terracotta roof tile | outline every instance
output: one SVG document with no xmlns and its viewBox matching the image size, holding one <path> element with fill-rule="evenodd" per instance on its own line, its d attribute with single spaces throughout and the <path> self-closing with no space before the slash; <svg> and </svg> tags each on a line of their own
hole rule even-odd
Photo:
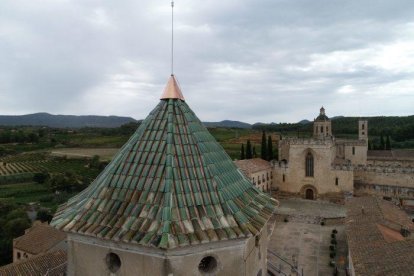
<svg viewBox="0 0 414 276">
<path fill-rule="evenodd" d="M 32 254 L 36 254 L 43 253 L 51 249 L 56 245 L 62 241 L 66 239 L 66 234 L 46 224 L 37 224 L 26 230 L 26 233 L 18 238 L 14 239 L 14 247 L 16 248 Z"/>
<path fill-rule="evenodd" d="M 368 150 L 367 155 L 368 159 L 375 159 L 394 160 L 414 160 L 414 150 L 410 149 L 401 149 L 399 150 Z"/>
<path fill-rule="evenodd" d="M 402 226 L 413 230 L 413 224 L 404 212 L 390 202 L 371 197 L 363 197 L 359 198 L 353 198 L 346 201 L 347 217 L 346 231 L 348 240 L 348 245 L 351 255 L 356 275 L 411 275 L 414 270 L 414 241 L 411 237 L 407 238 L 403 238 L 399 233 Z"/>
<path fill-rule="evenodd" d="M 48 252 L 31 258 L 26 260 L 0 267 L 0 276 L 35 276 L 39 275 L 58 276 L 63 276 L 66 272 L 66 268 L 67 256 L 65 250 L 55 250 L 57 251 Z"/>
<path fill-rule="evenodd" d="M 247 175 L 265 170 L 270 169 L 272 168 L 271 163 L 267 161 L 260 158 L 255 158 L 253 159 L 238 160 L 234 161 L 234 162 L 239 169 L 240 169 Z"/>
<path fill-rule="evenodd" d="M 106 239 L 167 249 L 201 243 L 245 237 L 257 234 L 268 220 L 275 209 L 276 201 L 253 186 L 250 182 L 237 168 L 225 151 L 203 125 L 186 103 L 178 97 L 163 99 L 142 123 L 135 133 L 116 155 L 111 162 L 89 187 L 71 199 L 58 210 L 51 224 L 57 228 L 69 232 Z"/>
</svg>

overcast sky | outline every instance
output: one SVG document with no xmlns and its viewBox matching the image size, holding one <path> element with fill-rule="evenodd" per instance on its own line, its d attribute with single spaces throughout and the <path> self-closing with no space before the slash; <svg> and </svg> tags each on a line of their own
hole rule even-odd
<svg viewBox="0 0 414 276">
<path fill-rule="evenodd" d="M 228 119 L 250 122 L 292 122 L 317 117 L 321 105 L 325 107 L 328 116 L 414 115 L 414 0 L 269 0 L 176 0 L 174 9 L 175 23 L 175 73 L 188 103 L 202 121 L 216 121 Z M 169 0 L 105 0 L 0 0 L 0 114 L 22 114 L 40 112 L 83 115 L 87 114 L 131 116 L 137 119 L 145 118 L 158 102 L 170 74 L 171 7 Z"/>
</svg>

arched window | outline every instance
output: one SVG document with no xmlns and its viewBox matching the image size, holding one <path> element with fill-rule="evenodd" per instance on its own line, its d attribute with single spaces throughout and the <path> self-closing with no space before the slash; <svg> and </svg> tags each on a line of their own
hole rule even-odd
<svg viewBox="0 0 414 276">
<path fill-rule="evenodd" d="M 306 157 L 305 167 L 306 171 L 306 177 L 313 177 L 314 175 L 314 160 L 313 156 L 309 151 Z"/>
</svg>

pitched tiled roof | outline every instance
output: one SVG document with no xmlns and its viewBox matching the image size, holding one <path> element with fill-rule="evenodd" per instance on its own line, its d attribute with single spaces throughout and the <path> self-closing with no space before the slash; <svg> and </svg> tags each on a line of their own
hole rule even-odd
<svg viewBox="0 0 414 276">
<path fill-rule="evenodd" d="M 65 250 L 58 250 L 39 255 L 26 260 L 0 267 L 0 276 L 38 276 L 42 275 L 55 276 L 65 275 L 66 269 L 67 256 Z"/>
<path fill-rule="evenodd" d="M 375 159 L 396 160 L 414 160 L 414 150 L 410 149 L 401 149 L 399 150 L 369 150 L 367 154 L 368 154 L 367 158 L 370 159 Z"/>
<path fill-rule="evenodd" d="M 51 224 L 61 230 L 105 239 L 156 247 L 165 249 L 215 241 L 247 237 L 258 233 L 270 217 L 275 208 L 275 200 L 255 188 L 250 182 L 237 168 L 233 162 L 184 101 L 176 97 L 168 98 L 164 98 L 142 123 L 130 139 L 114 157 L 112 161 L 87 189 L 71 199 L 57 212 Z"/>
<path fill-rule="evenodd" d="M 414 228 L 412 222 L 406 214 L 396 206 L 389 202 L 371 197 L 362 197 L 360 198 L 353 198 L 346 201 L 347 215 L 346 231 L 348 240 L 348 245 L 356 275 L 411 275 L 414 270 L 414 241 L 412 237 L 404 238 L 400 233 L 401 226 L 407 228 L 413 233 Z"/>
<path fill-rule="evenodd" d="M 253 173 L 259 172 L 265 170 L 271 169 L 272 167 L 270 162 L 262 159 L 260 158 L 253 158 L 255 159 L 250 159 L 240 160 L 234 161 L 234 162 L 238 168 L 239 168 L 248 176 Z"/>
<path fill-rule="evenodd" d="M 27 229 L 25 234 L 15 239 L 14 240 L 14 247 L 16 248 L 35 255 L 41 253 L 48 251 L 60 242 L 66 239 L 66 234 L 46 224 L 39 224 L 31 227 L 32 228 Z"/>
</svg>

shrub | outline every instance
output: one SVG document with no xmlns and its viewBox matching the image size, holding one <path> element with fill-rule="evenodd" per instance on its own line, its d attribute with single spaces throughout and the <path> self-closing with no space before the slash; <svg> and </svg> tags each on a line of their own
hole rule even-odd
<svg viewBox="0 0 414 276">
<path fill-rule="evenodd" d="M 337 243 L 336 239 L 331 239 L 331 243 L 332 245 L 336 245 Z"/>
<path fill-rule="evenodd" d="M 46 221 L 49 223 L 52 219 L 53 217 L 54 216 L 50 213 L 51 212 L 45 209 L 42 209 L 38 211 L 37 215 L 37 219 L 43 222 L 47 222 Z"/>
<path fill-rule="evenodd" d="M 332 233 L 331 236 L 331 238 L 335 239 L 336 238 L 336 234 L 334 233 Z"/>
<path fill-rule="evenodd" d="M 333 229 L 332 232 L 333 234 L 337 234 L 339 232 L 335 229 Z"/>
<path fill-rule="evenodd" d="M 40 173 L 35 173 L 33 176 L 33 181 L 34 181 L 40 184 L 43 183 L 45 183 L 48 178 L 50 177 L 48 173 L 46 172 L 38 172 Z"/>
<path fill-rule="evenodd" d="M 329 247 L 330 251 L 336 251 L 336 246 L 334 245 L 330 245 Z"/>
<path fill-rule="evenodd" d="M 334 260 L 331 260 L 329 264 L 329 266 L 334 267 L 336 263 L 335 262 Z"/>
<path fill-rule="evenodd" d="M 336 254 L 335 252 L 330 252 L 330 257 L 333 258 L 337 255 Z"/>
</svg>

